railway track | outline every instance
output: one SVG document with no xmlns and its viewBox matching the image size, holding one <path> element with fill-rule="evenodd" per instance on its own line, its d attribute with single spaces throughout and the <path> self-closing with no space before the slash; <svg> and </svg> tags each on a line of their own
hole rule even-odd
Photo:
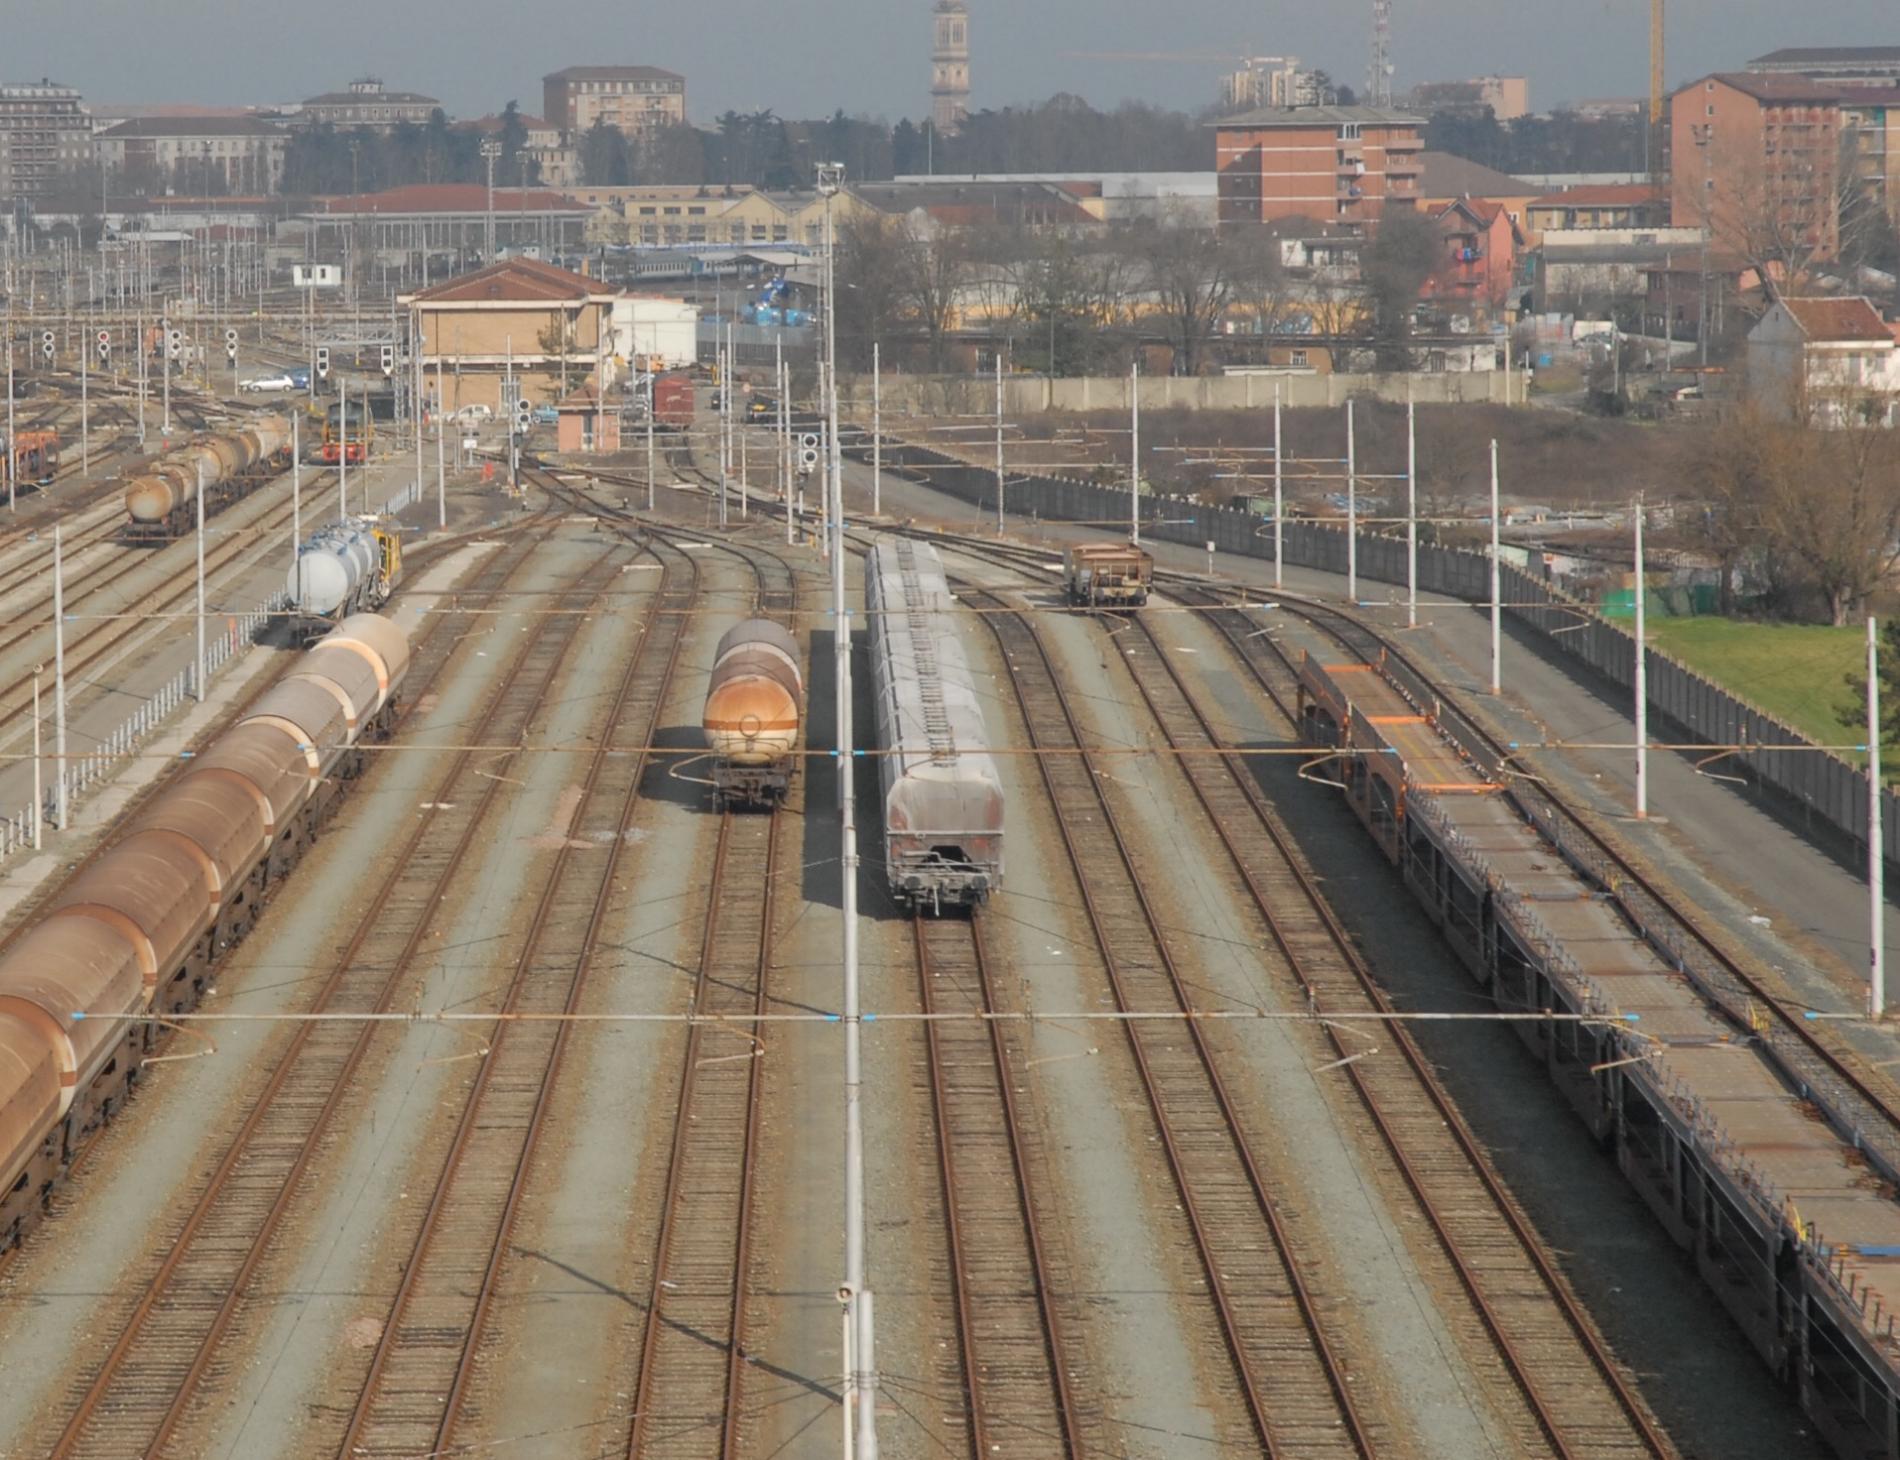
<svg viewBox="0 0 1900 1460">
<path fill-rule="evenodd" d="M 1330 1024 L 1324 1033 L 1372 1128 L 1366 1148 L 1383 1145 L 1443 1256 L 1465 1305 L 1446 1314 L 1466 1361 L 1487 1379 L 1516 1454 L 1570 1457 L 1666 1457 L 1675 1454 L 1560 1273 L 1554 1259 L 1518 1208 L 1403 1025 L 1388 1025 L 1379 1037 L 1399 1058 L 1364 1058 L 1366 1045 L 1350 1043 Z M 1237 758 L 1209 753 L 1226 748 L 1175 662 L 1144 618 L 1123 620 L 1116 638 L 1145 705 L 1178 755 L 1175 763 L 1216 832 L 1268 934 L 1262 965 L 1277 976 L 1288 1002 L 1328 1013 L 1390 1014 L 1392 1007 L 1333 915 L 1252 776 Z"/>
<path fill-rule="evenodd" d="M 766 1010 L 782 814 L 725 812 L 721 819 L 692 1004 L 693 1013 L 713 1021 L 689 1024 L 657 1252 L 640 1351 L 627 1453 L 632 1460 L 680 1460 L 708 1456 L 731 1460 L 740 1453 L 756 1176 L 766 1048 L 755 1019 Z"/>
<path fill-rule="evenodd" d="M 375 1024 L 344 1021 L 300 1023 L 181 1225 L 161 1243 L 155 1267 L 47 1454 L 57 1457 L 89 1453 L 160 1455 L 204 1398 L 204 1386 L 222 1370 L 222 1341 L 253 1296 L 250 1284 L 298 1199 L 308 1167 L 325 1140 L 375 1036 Z M 431 814 L 417 823 L 309 1006 L 313 1010 L 387 1010 L 409 981 L 460 867 L 481 833 L 504 780 L 482 770 L 493 758 L 462 749 L 433 789 Z M 466 739 L 472 744 L 517 741 L 540 708 L 579 634 L 584 613 L 578 610 L 535 618 Z M 521 541 L 483 575 L 492 590 L 501 586 L 532 557 L 532 543 Z M 581 587 L 603 589 L 618 575 L 608 547 L 578 576 Z M 449 640 L 409 698 L 419 700 L 453 654 Z"/>
<path fill-rule="evenodd" d="M 1380 1444 L 1353 1396 L 1352 1379 L 1339 1350 L 1337 1313 L 1312 1290 L 1307 1273 L 1321 1260 L 1309 1237 L 1294 1233 L 1273 1200 L 1203 1030 L 1197 1022 L 1127 1020 L 1123 1026 L 1231 1363 L 1236 1397 L 1266 1453 L 1278 1456 L 1371 1456 Z M 964 603 L 978 608 L 1000 645 L 1033 748 L 1044 753 L 1036 757 L 1118 1008 L 1124 1012 L 1194 1008 L 1159 920 L 1150 904 L 1054 667 L 1028 617 L 995 593 L 965 584 L 957 586 Z"/>
<path fill-rule="evenodd" d="M 453 1452 L 521 1198 L 528 1185 L 573 1025 L 547 1020 L 497 1024 L 486 1036 L 486 1052 L 470 1092 L 339 1448 L 346 1455 L 411 1455 Z M 689 625 L 700 574 L 690 555 L 667 546 L 653 610 L 615 691 L 604 734 L 588 764 L 577 804 L 533 913 L 526 940 L 503 994 L 501 1008 L 510 1017 L 576 1013 L 606 917 L 652 744 Z M 615 754 L 614 742 L 643 748 L 635 754 Z"/>
<path fill-rule="evenodd" d="M 1799 1086 L 1825 1096 L 1845 1139 L 1868 1151 L 1890 1172 L 1900 1172 L 1900 1107 L 1829 1028 L 1759 979 L 1703 930 L 1701 920 L 1593 828 L 1588 818 L 1548 783 L 1498 771 L 1511 757 L 1507 749 L 1457 706 L 1457 695 L 1442 688 L 1409 654 L 1343 612 L 1291 595 L 1274 595 L 1284 610 L 1313 624 L 1361 663 L 1386 658 L 1416 701 L 1436 710 L 1446 731 L 1474 761 L 1510 783 L 1511 791 L 1532 823 L 1559 837 L 1566 853 L 1598 884 L 1614 889 L 1635 924 L 1664 939 L 1703 993 L 1738 1030 L 1750 1030 Z M 1256 635 L 1257 624 L 1220 595 L 1199 586 L 1173 591 L 1206 609 L 1205 619 L 1218 630 L 1291 724 L 1296 724 L 1297 665 L 1268 635 Z M 1761 1031 L 1750 1018 L 1756 1010 L 1769 1015 L 1769 1028 Z"/>
<path fill-rule="evenodd" d="M 66 655 L 68 682 L 84 683 L 105 657 L 149 629 L 152 621 L 195 601 L 195 571 L 173 575 L 158 587 L 118 609 L 116 617 L 98 623 L 68 643 Z M 274 537 L 288 527 L 293 511 L 287 502 L 268 507 L 256 525 L 240 534 L 225 535 L 205 548 L 205 572 L 207 580 L 254 549 L 257 537 Z M 31 715 L 33 675 L 28 671 L 0 689 L 0 739 L 8 736 Z M 101 566 L 105 578 L 94 577 L 85 591 L 94 597 L 150 561 L 150 557 L 130 553 L 123 559 L 116 558 Z M 46 628 L 45 620 L 23 624 L 23 631 L 8 640 L 16 646 L 24 636 Z M 206 607 L 207 622 L 223 610 Z M 68 598 L 67 611 L 73 614 L 77 600 Z"/>
<path fill-rule="evenodd" d="M 1031 1134 L 1018 1114 L 1016 1093 L 1027 1058 L 1017 1047 L 1022 1030 L 990 1018 L 931 1018 L 925 1026 L 969 1431 L 969 1453 L 977 1459 L 1012 1450 L 1031 1436 L 1042 1437 L 1042 1452 L 1075 1460 L 1093 1451 L 1078 1396 L 1077 1356 L 1067 1342 L 1056 1294 L 1074 1291 L 1071 1273 L 1057 1273 L 1038 1215 L 1031 1172 Z M 967 918 L 915 916 L 913 926 L 922 1010 L 927 1015 L 985 1015 L 996 1011 L 981 912 Z"/>
</svg>

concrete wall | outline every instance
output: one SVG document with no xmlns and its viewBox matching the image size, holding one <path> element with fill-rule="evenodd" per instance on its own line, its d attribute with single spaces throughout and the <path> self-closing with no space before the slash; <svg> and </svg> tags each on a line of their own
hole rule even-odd
<svg viewBox="0 0 1900 1460">
<path fill-rule="evenodd" d="M 1139 398 L 1143 409 L 1181 408 L 1213 410 L 1268 409 L 1274 404 L 1276 384 L 1286 407 L 1339 407 L 1350 398 L 1370 398 L 1401 403 L 1410 397 L 1423 404 L 1460 403 L 1501 404 L 1524 399 L 1522 375 L 1509 376 L 1510 396 L 1506 397 L 1506 376 L 1501 370 L 1411 374 L 1241 375 L 1189 377 L 1142 377 Z M 1051 411 L 1129 410 L 1131 382 L 1127 376 L 1059 378 L 1019 375 L 1004 377 L 1005 415 L 1018 416 Z M 886 375 L 881 386 L 884 411 L 913 414 L 994 416 L 995 386 L 992 378 Z M 841 376 L 841 394 L 851 412 L 868 415 L 872 398 L 869 376 Z"/>
</svg>

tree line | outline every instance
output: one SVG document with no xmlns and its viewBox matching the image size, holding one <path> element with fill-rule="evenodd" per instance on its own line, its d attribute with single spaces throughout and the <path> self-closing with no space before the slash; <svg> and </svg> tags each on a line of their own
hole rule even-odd
<svg viewBox="0 0 1900 1460">
<path fill-rule="evenodd" d="M 1306 306 L 1306 287 L 1282 266 L 1279 232 L 1270 226 L 1213 229 L 1176 212 L 1081 230 L 1038 230 L 1009 225 L 949 228 L 926 217 L 855 216 L 840 231 L 837 329 L 840 351 L 856 369 L 869 366 L 873 344 L 917 343 L 919 368 L 942 371 L 952 328 L 966 315 L 983 317 L 1016 366 L 1067 377 L 1123 369 L 1141 341 L 1165 341 L 1175 374 L 1196 375 L 1211 367 L 1214 347 L 1229 323 L 1262 333 Z M 1364 253 L 1352 303 L 1330 321 L 1307 319 L 1313 330 L 1365 322 L 1386 366 L 1404 366 L 1416 300 L 1441 251 L 1432 221 L 1409 209 L 1388 215 Z"/>
</svg>

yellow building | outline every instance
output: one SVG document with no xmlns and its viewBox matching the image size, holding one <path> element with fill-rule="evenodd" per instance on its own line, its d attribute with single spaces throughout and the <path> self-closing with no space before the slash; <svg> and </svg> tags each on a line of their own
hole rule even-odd
<svg viewBox="0 0 1900 1460">
<path fill-rule="evenodd" d="M 445 407 L 451 412 L 469 404 L 501 409 L 503 378 L 511 363 L 523 395 L 536 403 L 561 400 L 575 384 L 600 368 L 612 372 L 612 359 L 602 348 L 610 339 L 614 292 L 599 281 L 542 263 L 520 258 L 500 262 L 398 300 L 413 313 L 430 392 L 441 369 Z"/>
</svg>

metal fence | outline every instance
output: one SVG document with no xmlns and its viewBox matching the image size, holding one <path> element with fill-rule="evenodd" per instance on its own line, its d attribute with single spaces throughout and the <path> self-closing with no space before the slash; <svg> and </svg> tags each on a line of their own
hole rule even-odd
<svg viewBox="0 0 1900 1460">
<path fill-rule="evenodd" d="M 68 765 L 68 814 L 83 794 L 112 774 L 121 760 L 132 753 L 191 697 L 194 666 L 186 666 L 146 699 L 127 719 Z M 275 614 L 289 604 L 281 590 L 258 608 L 232 618 L 223 633 L 207 641 L 205 660 L 207 682 L 243 649 L 253 644 Z M 0 821 L 0 860 L 33 844 L 33 809 L 30 801 L 12 816 Z M 40 809 L 42 828 L 57 827 L 57 787 L 48 783 L 43 792 L 45 799 Z"/>
<path fill-rule="evenodd" d="M 1866 772 L 1652 647 L 1645 655 L 1649 710 L 1680 739 L 1711 745 L 1710 769 L 1785 796 L 1809 820 L 1864 845 L 1868 834 Z M 1616 686 L 1633 686 L 1635 646 L 1632 634 L 1534 572 L 1506 563 L 1499 568 L 1505 613 L 1540 635 L 1545 646 L 1599 673 Z M 1143 537 L 1271 560 L 1274 548 L 1272 520 L 1234 509 L 1208 507 L 1189 498 L 1143 496 L 1140 505 Z M 1041 475 L 1009 474 L 1004 503 L 1011 513 L 1114 527 L 1132 521 L 1127 489 Z M 884 464 L 994 514 L 996 506 L 996 473 L 926 448 L 886 439 Z M 1418 590 L 1484 604 L 1490 597 L 1488 554 L 1421 543 L 1418 552 Z M 1343 526 L 1289 520 L 1284 532 L 1283 557 L 1288 565 L 1342 574 L 1347 570 L 1347 536 Z M 1365 580 L 1404 585 L 1407 579 L 1404 537 L 1361 530 L 1357 536 L 1357 574 Z M 1889 789 L 1880 798 L 1888 862 L 1900 869 L 1900 803 Z"/>
</svg>

